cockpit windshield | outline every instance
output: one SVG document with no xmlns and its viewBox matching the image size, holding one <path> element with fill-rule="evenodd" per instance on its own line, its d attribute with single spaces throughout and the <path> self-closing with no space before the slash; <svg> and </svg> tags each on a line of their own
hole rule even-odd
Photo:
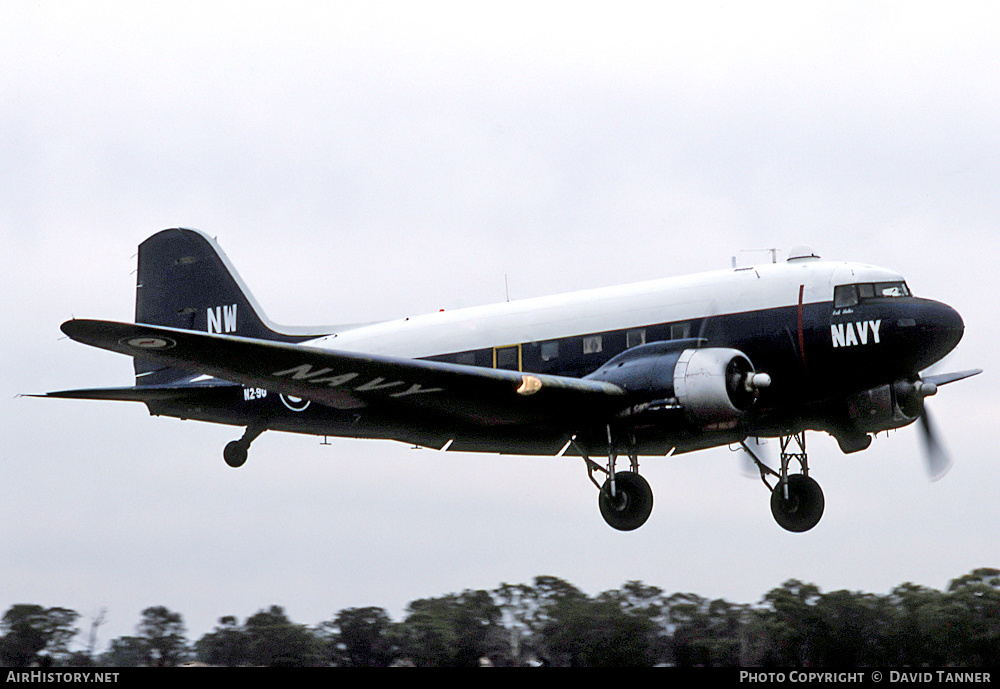
<svg viewBox="0 0 1000 689">
<path fill-rule="evenodd" d="M 908 297 L 912 295 L 904 281 L 892 281 L 890 282 L 862 283 L 836 286 L 834 293 L 834 308 L 841 308 L 853 306 L 862 301 L 877 298 L 887 298 Z"/>
</svg>

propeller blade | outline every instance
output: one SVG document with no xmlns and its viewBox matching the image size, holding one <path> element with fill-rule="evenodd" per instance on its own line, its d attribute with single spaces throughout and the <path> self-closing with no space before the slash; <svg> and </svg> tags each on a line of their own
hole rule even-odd
<svg viewBox="0 0 1000 689">
<path fill-rule="evenodd" d="M 924 453 L 925 465 L 931 480 L 936 481 L 943 477 L 950 469 L 952 463 L 945 449 L 939 440 L 930 419 L 929 413 L 925 406 L 920 418 L 921 435 Z"/>
<path fill-rule="evenodd" d="M 713 336 L 719 337 L 718 324 L 714 322 L 719 310 L 718 303 L 713 299 L 709 305 L 707 310 L 707 314 L 701 321 L 697 338 L 701 341 L 698 347 L 705 347 Z"/>
<path fill-rule="evenodd" d="M 926 383 L 939 386 L 965 379 L 966 378 L 977 375 L 982 372 L 982 368 L 964 371 L 944 374 L 921 376 L 921 380 Z"/>
</svg>

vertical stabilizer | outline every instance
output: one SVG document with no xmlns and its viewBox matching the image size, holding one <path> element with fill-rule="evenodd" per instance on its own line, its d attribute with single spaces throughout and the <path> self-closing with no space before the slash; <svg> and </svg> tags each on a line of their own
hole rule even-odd
<svg viewBox="0 0 1000 689">
<path fill-rule="evenodd" d="M 135 321 L 139 323 L 221 334 L 288 342 L 302 341 L 324 333 L 294 333 L 278 329 L 268 320 L 232 265 L 215 241 L 200 231 L 188 229 L 167 229 L 150 237 L 139 245 Z M 135 365 L 137 384 L 164 383 L 191 376 L 188 372 L 165 368 L 136 358 Z"/>
</svg>

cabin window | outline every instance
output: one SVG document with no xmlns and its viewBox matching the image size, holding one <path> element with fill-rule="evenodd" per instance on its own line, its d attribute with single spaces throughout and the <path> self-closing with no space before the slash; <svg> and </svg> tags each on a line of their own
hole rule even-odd
<svg viewBox="0 0 1000 689">
<path fill-rule="evenodd" d="M 558 358 L 559 354 L 559 345 L 558 341 L 541 342 L 540 353 L 542 361 L 549 361 Z"/>
<path fill-rule="evenodd" d="M 518 344 L 513 346 L 495 348 L 494 353 L 494 368 L 519 371 L 520 369 L 520 348 Z"/>
<path fill-rule="evenodd" d="M 686 323 L 678 323 L 670 325 L 670 339 L 672 340 L 689 338 L 691 328 L 690 323 L 684 322 Z"/>
<path fill-rule="evenodd" d="M 475 365 L 475 352 L 464 352 L 456 355 L 456 359 L 455 363 L 465 365 Z"/>
<path fill-rule="evenodd" d="M 583 338 L 583 354 L 593 354 L 602 352 L 603 348 L 601 335 L 593 335 L 591 336 L 587 336 Z"/>
<path fill-rule="evenodd" d="M 645 329 L 638 329 L 636 330 L 629 330 L 626 334 L 626 348 L 630 348 L 645 344 L 646 342 L 646 333 Z"/>
</svg>

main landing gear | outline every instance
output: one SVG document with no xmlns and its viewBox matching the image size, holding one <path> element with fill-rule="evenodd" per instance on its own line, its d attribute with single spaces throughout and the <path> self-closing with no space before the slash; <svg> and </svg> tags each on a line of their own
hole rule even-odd
<svg viewBox="0 0 1000 689">
<path fill-rule="evenodd" d="M 223 453 L 224 460 L 230 467 L 237 468 L 243 465 L 247 461 L 249 445 L 267 429 L 263 426 L 248 426 L 245 433 L 240 439 L 229 442 L 225 447 Z"/>
<path fill-rule="evenodd" d="M 740 443 L 760 471 L 761 479 L 771 492 L 770 504 L 773 517 L 782 528 L 792 532 L 804 532 L 814 527 L 822 516 L 825 504 L 823 493 L 816 481 L 808 476 L 808 462 L 805 444 L 805 431 L 789 436 L 781 436 L 779 440 L 781 449 L 780 462 L 780 470 L 776 472 L 762 463 L 744 442 Z M 788 465 L 793 460 L 798 461 L 802 473 L 788 474 Z M 776 477 L 778 482 L 772 487 L 767 480 L 768 475 Z M 790 451 L 789 447 L 794 440 L 797 451 Z"/>
<path fill-rule="evenodd" d="M 608 430 L 608 463 L 606 468 L 590 459 L 587 453 L 572 440 L 570 440 L 584 458 L 590 480 L 599 490 L 599 508 L 603 518 L 612 527 L 621 531 L 629 531 L 637 529 L 646 522 L 651 513 L 653 502 L 652 491 L 648 483 L 638 472 L 638 457 L 632 449 L 629 453 L 630 471 L 615 471 L 617 451 L 609 425 Z M 594 476 L 595 470 L 608 475 L 603 485 L 599 485 Z"/>
</svg>

